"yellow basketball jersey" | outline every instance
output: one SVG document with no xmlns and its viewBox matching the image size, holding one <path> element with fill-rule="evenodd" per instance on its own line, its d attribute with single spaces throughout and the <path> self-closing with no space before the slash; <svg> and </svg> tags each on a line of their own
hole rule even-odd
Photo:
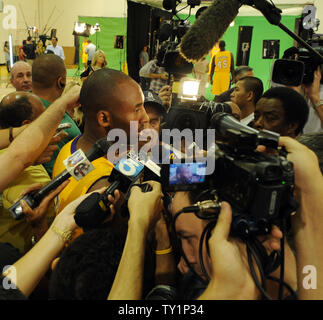
<svg viewBox="0 0 323 320">
<path fill-rule="evenodd" d="M 231 55 L 230 51 L 220 51 L 214 56 L 214 60 L 215 68 L 214 72 L 225 72 L 230 73 L 231 65 Z"/>
<path fill-rule="evenodd" d="M 72 177 L 69 178 L 70 182 L 61 192 L 58 196 L 56 207 L 58 207 L 58 213 L 68 204 L 82 195 L 88 192 L 92 185 L 99 180 L 104 177 L 108 177 L 110 175 L 113 168 L 113 164 L 103 157 L 102 157 L 91 162 L 95 169 L 89 173 L 79 181 L 78 181 Z M 57 158 L 54 165 L 52 176 L 55 177 L 65 170 L 65 167 L 63 163 L 63 160 L 67 159 L 74 151 L 76 143 L 78 137 L 68 143 L 61 149 Z"/>
</svg>

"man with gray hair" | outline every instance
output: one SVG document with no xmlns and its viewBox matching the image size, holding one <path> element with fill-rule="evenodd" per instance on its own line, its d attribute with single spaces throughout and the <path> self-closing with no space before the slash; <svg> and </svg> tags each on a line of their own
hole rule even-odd
<svg viewBox="0 0 323 320">
<path fill-rule="evenodd" d="M 27 92 L 31 90 L 32 88 L 32 69 L 31 65 L 26 62 L 22 61 L 17 61 L 13 66 L 11 70 L 11 76 L 10 81 L 14 88 L 15 87 L 16 91 L 23 91 Z"/>
</svg>

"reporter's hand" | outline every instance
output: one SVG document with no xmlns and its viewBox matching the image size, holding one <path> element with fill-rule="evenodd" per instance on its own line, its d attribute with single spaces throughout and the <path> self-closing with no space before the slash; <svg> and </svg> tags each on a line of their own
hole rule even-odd
<svg viewBox="0 0 323 320">
<path fill-rule="evenodd" d="M 171 86 L 167 85 L 166 85 L 161 88 L 162 89 L 158 92 L 159 98 L 162 100 L 162 104 L 170 106 L 172 101 L 172 90 Z"/>
<path fill-rule="evenodd" d="M 266 249 L 268 254 L 275 250 L 280 250 L 281 248 L 281 242 L 280 242 L 283 237 L 283 233 L 282 232 L 278 227 L 274 225 L 272 228 L 271 233 L 267 235 L 258 237 L 258 240 L 260 240 L 262 244 L 265 248 Z"/>
<path fill-rule="evenodd" d="M 232 219 L 232 212 L 231 207 L 227 202 L 222 202 L 221 207 L 221 211 L 216 225 L 209 240 L 210 254 L 212 265 L 212 275 L 208 290 L 211 295 L 205 298 L 212 298 L 213 294 L 215 299 L 256 299 L 260 296 L 250 272 L 245 245 L 240 240 L 229 238 Z"/>
<path fill-rule="evenodd" d="M 108 187 L 104 187 L 102 188 L 94 191 L 90 193 L 85 194 L 81 196 L 67 205 L 61 212 L 59 212 L 52 224 L 60 230 L 65 231 L 73 231 L 78 227 L 74 219 L 75 211 L 79 204 L 90 195 L 94 192 L 99 192 L 101 195 L 107 188 Z"/>
<path fill-rule="evenodd" d="M 77 85 L 75 85 L 65 94 L 60 97 L 60 99 L 63 99 L 66 104 L 66 111 L 72 111 L 72 110 L 80 105 L 79 101 L 80 95 L 81 87 Z"/>
<path fill-rule="evenodd" d="M 120 192 L 119 190 L 115 190 L 113 196 L 111 195 L 108 196 L 108 199 L 110 203 L 111 203 L 109 207 L 110 209 L 110 213 L 111 213 L 107 219 L 106 218 L 105 222 L 110 221 L 112 220 L 116 212 L 116 208 L 117 204 L 120 199 Z"/>
<path fill-rule="evenodd" d="M 160 78 L 163 80 L 168 80 L 168 74 L 166 73 L 162 73 L 164 74 L 160 74 Z"/>
<path fill-rule="evenodd" d="M 316 180 L 318 179 L 322 182 L 322 175 L 320 170 L 319 165 L 318 159 L 314 152 L 296 140 L 292 138 L 288 137 L 280 137 L 279 142 L 279 146 L 284 146 L 287 152 L 288 152 L 287 159 L 294 163 L 295 183 L 296 187 L 303 191 L 307 192 L 311 191 Z"/>
<path fill-rule="evenodd" d="M 25 214 L 27 222 L 29 222 L 32 227 L 37 227 L 43 225 L 46 221 L 46 214 L 51 201 L 55 198 L 55 196 L 61 192 L 65 188 L 69 182 L 69 180 L 67 180 L 54 190 L 47 195 L 35 209 L 31 209 L 27 202 L 23 200 L 20 201 L 23 213 Z M 41 189 L 43 185 L 39 183 L 32 185 L 25 189 L 21 195 L 22 198 L 31 191 L 35 191 Z"/>
<path fill-rule="evenodd" d="M 128 202 L 128 206 L 130 217 L 129 224 L 135 224 L 133 225 L 144 227 L 146 230 L 150 228 L 155 225 L 159 218 L 163 207 L 163 201 L 162 199 L 163 195 L 161 189 L 161 184 L 157 182 L 153 181 L 149 181 L 145 183 L 147 183 L 152 187 L 152 191 L 144 193 L 139 187 L 135 186 L 131 188 L 130 196 Z"/>
<path fill-rule="evenodd" d="M 56 151 L 58 148 L 57 144 L 62 140 L 68 136 L 68 135 L 69 134 L 64 131 L 62 131 L 59 136 L 53 136 L 53 137 L 50 142 L 46 149 L 43 152 L 35 161 L 34 165 L 44 164 L 45 163 L 50 161 L 53 155 L 54 151 Z"/>
</svg>

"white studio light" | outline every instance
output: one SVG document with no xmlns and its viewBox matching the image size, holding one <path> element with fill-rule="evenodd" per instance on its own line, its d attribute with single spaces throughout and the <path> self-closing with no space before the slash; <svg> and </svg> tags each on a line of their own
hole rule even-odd
<svg viewBox="0 0 323 320">
<path fill-rule="evenodd" d="M 100 32 L 101 31 L 100 26 L 99 22 L 98 24 L 97 22 L 94 26 L 95 33 L 96 32 Z"/>
<path fill-rule="evenodd" d="M 189 100 L 197 100 L 198 98 L 199 92 L 200 80 L 193 79 L 191 78 L 185 77 L 180 80 L 178 96 L 182 99 Z"/>
<path fill-rule="evenodd" d="M 77 23 L 79 22 L 75 23 L 75 26 L 74 31 L 78 33 L 83 33 L 86 29 L 86 24 L 84 23 Z"/>
<path fill-rule="evenodd" d="M 91 26 L 90 33 L 92 35 L 94 35 L 96 32 L 95 27 L 93 26 Z"/>
</svg>

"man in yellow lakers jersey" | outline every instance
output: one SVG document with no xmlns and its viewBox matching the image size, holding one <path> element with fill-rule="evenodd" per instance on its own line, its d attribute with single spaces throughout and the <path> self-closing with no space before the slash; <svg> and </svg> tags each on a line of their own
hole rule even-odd
<svg viewBox="0 0 323 320">
<path fill-rule="evenodd" d="M 86 70 L 88 66 L 87 64 L 88 60 L 88 55 L 85 51 L 86 46 L 87 48 L 88 43 L 87 38 L 84 37 L 83 40 L 82 46 L 81 57 L 84 68 L 84 70 Z"/>
<path fill-rule="evenodd" d="M 229 51 L 225 50 L 225 43 L 222 39 L 219 44 L 220 51 L 213 56 L 211 63 L 211 69 L 210 73 L 209 80 L 212 85 L 212 93 L 215 95 L 219 95 L 229 89 L 230 85 L 230 73 L 233 78 L 234 66 L 234 59 L 233 54 Z"/>
<path fill-rule="evenodd" d="M 139 85 L 133 80 L 122 72 L 105 68 L 96 71 L 87 78 L 83 85 L 80 95 L 80 101 L 82 106 L 84 123 L 84 133 L 73 140 L 62 148 L 56 160 L 53 171 L 53 178 L 65 170 L 63 163 L 72 153 L 80 149 L 86 154 L 97 140 L 107 136 L 109 131 L 116 128 L 121 129 L 125 132 L 130 142 L 130 121 L 136 121 L 138 124 L 138 133 L 149 125 L 149 118 L 144 107 L 144 97 Z M 92 162 L 95 169 L 79 181 L 71 177 L 70 182 L 64 190 L 58 195 L 58 212 L 62 210 L 67 204 L 84 194 L 109 185 L 107 180 L 113 168 L 113 164 L 106 159 L 106 157 L 102 157 Z"/>
</svg>

